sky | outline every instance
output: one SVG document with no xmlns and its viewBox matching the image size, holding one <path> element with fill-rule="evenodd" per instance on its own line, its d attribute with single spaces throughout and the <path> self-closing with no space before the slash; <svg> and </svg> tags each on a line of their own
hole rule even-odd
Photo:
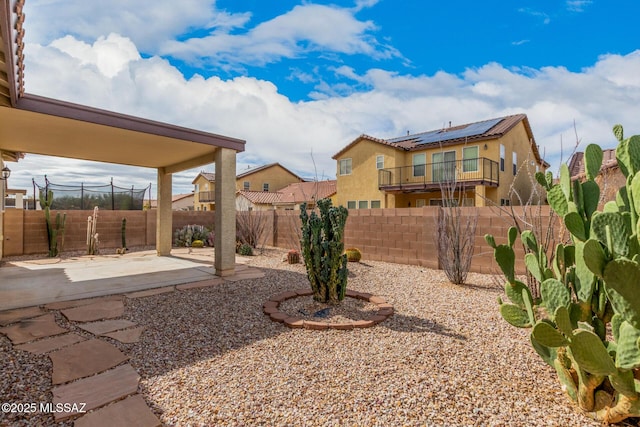
<svg viewBox="0 0 640 427">
<path fill-rule="evenodd" d="M 537 145 L 555 174 L 561 162 L 567 162 L 577 143 L 580 151 L 592 142 L 611 149 L 616 145 L 610 128 L 621 122 L 627 135 L 640 134 L 640 40 L 636 30 L 640 4 L 635 0 L 527 0 L 500 1 L 348 0 L 318 1 L 282 0 L 109 0 L 25 0 L 25 83 L 27 92 L 247 140 L 246 151 L 237 155 L 237 170 L 277 162 L 306 178 L 335 179 L 336 163 L 331 157 L 361 134 L 389 138 L 441 128 L 450 122 L 455 125 L 520 113 L 528 116 Z M 56 184 L 103 184 L 113 179 L 115 185 L 145 187 L 151 183 L 154 198 L 156 170 L 29 155 L 17 163 L 7 163 L 13 172 L 9 184 L 11 188 L 32 188 L 32 178 L 43 184 L 45 174 Z M 173 193 L 192 192 L 191 182 L 200 170 L 213 171 L 213 165 L 174 174 Z"/>
</svg>

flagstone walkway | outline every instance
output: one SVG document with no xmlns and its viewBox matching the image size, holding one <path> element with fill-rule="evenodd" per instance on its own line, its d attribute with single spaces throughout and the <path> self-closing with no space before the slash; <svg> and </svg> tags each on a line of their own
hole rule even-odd
<svg viewBox="0 0 640 427">
<path fill-rule="evenodd" d="M 52 363 L 52 383 L 53 407 L 64 409 L 53 411 L 55 422 L 73 419 L 75 426 L 86 427 L 121 425 L 144 427 L 161 426 L 160 421 L 147 405 L 144 399 L 138 392 L 139 375 L 128 362 L 129 357 L 104 337 L 124 343 L 137 343 L 145 329 L 123 318 L 125 310 L 124 299 L 141 298 L 166 293 L 219 285 L 225 281 L 233 281 L 265 277 L 259 269 L 238 264 L 234 275 L 222 278 L 217 277 L 209 280 L 141 291 L 120 295 L 55 303 L 0 312 L 0 333 L 7 336 L 16 349 L 39 355 L 48 355 Z M 57 311 L 78 331 L 73 331 L 58 324 L 56 320 Z"/>
</svg>

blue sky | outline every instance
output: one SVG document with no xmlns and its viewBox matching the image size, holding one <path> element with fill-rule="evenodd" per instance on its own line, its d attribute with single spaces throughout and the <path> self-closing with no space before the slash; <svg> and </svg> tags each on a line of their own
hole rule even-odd
<svg viewBox="0 0 640 427">
<path fill-rule="evenodd" d="M 335 162 L 330 157 L 362 133 L 384 138 L 439 128 L 450 121 L 459 124 L 517 113 L 527 113 L 539 148 L 556 171 L 560 161 L 567 161 L 578 139 L 581 149 L 593 142 L 612 148 L 611 126 L 622 122 L 627 134 L 640 133 L 640 39 L 634 35 L 640 6 L 633 0 L 462 1 L 435 2 L 412 0 L 266 1 L 260 0 L 114 0 L 107 2 L 80 0 L 26 0 L 26 87 L 29 92 L 245 139 L 247 152 L 238 155 L 238 169 L 277 161 L 305 177 L 334 178 Z M 88 183 L 113 181 L 124 186 L 155 184 L 155 171 L 29 155 L 13 166 L 12 187 L 30 188 L 31 177 L 41 180 L 45 172 L 56 183 L 71 184 L 82 173 Z M 173 192 L 189 192 L 196 170 L 175 175 Z"/>
</svg>

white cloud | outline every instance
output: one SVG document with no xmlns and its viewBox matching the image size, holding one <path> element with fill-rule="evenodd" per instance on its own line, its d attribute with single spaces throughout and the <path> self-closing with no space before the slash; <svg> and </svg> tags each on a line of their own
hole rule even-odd
<svg viewBox="0 0 640 427">
<path fill-rule="evenodd" d="M 583 12 L 586 6 L 588 6 L 594 2 L 591 0 L 567 0 L 566 3 L 567 10 L 575 12 Z"/>
<path fill-rule="evenodd" d="M 310 3 L 296 6 L 290 11 L 271 20 L 261 23 L 245 32 L 233 33 L 226 31 L 215 31 L 203 37 L 194 37 L 183 41 L 177 40 L 166 40 L 158 52 L 164 55 L 169 55 L 190 62 L 236 67 L 240 64 L 261 66 L 270 63 L 277 62 L 284 58 L 298 58 L 311 52 L 336 53 L 351 55 L 362 54 L 378 59 L 397 57 L 401 57 L 400 53 L 392 47 L 378 42 L 372 34 L 376 27 L 371 21 L 360 21 L 354 17 L 354 10 Z"/>
<path fill-rule="evenodd" d="M 551 18 L 547 13 L 539 11 L 529 8 L 522 8 L 518 9 L 519 12 L 527 14 L 537 18 L 541 18 L 543 22 L 545 25 L 550 23 L 551 22 Z"/>
<path fill-rule="evenodd" d="M 459 124 L 517 113 L 526 113 L 529 117 L 536 140 L 557 170 L 562 140 L 566 161 L 575 140 L 573 127 L 574 119 L 583 144 L 598 143 L 606 147 L 616 145 L 610 130 L 614 123 L 623 123 L 627 135 L 640 133 L 637 119 L 640 115 L 640 50 L 626 55 L 604 55 L 591 67 L 575 72 L 559 67 L 508 69 L 495 62 L 457 75 L 444 72 L 414 76 L 374 68 L 361 75 L 346 66 L 335 69 L 346 84 L 355 83 L 360 89 L 346 95 L 328 96 L 314 100 L 293 102 L 281 94 L 273 83 L 248 77 L 225 80 L 215 77 L 206 79 L 197 75 L 189 79 L 167 61 L 158 57 L 140 58 L 126 38 L 113 35 L 86 45 L 71 36 L 46 46 L 28 44 L 25 52 L 27 92 L 114 110 L 247 140 L 246 152 L 239 155 L 239 168 L 278 161 L 303 176 L 313 176 L 312 152 L 320 176 L 335 176 L 335 161 L 330 157 L 362 133 L 384 138 L 439 128 L 450 121 Z M 72 160 L 47 162 L 29 154 L 26 159 L 12 166 L 11 187 L 31 188 L 31 177 L 48 173 L 51 180 L 78 182 L 78 175 L 69 175 L 70 170 L 81 171 L 83 176 L 103 182 L 113 176 L 123 185 L 130 185 L 125 176 L 144 185 L 155 180 L 154 171 L 106 165 L 82 169 Z M 174 192 L 188 192 L 197 170 L 175 176 Z M 108 41 L 109 52 L 118 69 L 102 66 L 97 59 Z"/>
</svg>

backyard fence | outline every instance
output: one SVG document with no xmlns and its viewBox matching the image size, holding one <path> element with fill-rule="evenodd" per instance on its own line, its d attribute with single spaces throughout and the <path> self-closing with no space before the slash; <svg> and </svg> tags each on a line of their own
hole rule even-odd
<svg viewBox="0 0 640 427">
<path fill-rule="evenodd" d="M 436 232 L 439 212 L 439 207 L 423 207 L 419 208 L 379 209 L 350 209 L 345 230 L 345 247 L 356 247 L 361 250 L 364 262 L 370 260 L 422 266 L 437 269 L 438 265 Z M 100 238 L 100 247 L 103 253 L 110 253 L 121 245 L 121 223 L 123 218 L 127 219 L 127 242 L 130 247 L 155 245 L 156 231 L 156 210 L 144 211 L 101 211 L 97 227 Z M 43 211 L 33 211 L 9 209 L 4 213 L 4 256 L 48 253 L 47 235 Z M 508 229 L 513 223 L 512 217 L 505 212 L 495 208 L 470 208 L 463 208 L 463 215 L 478 215 L 474 253 L 470 271 L 484 273 L 495 273 L 499 270 L 493 258 L 493 249 L 486 244 L 483 236 L 487 233 L 494 234 L 498 243 L 505 243 Z M 288 249 L 299 249 L 300 221 L 298 211 L 266 211 L 251 213 L 261 217 L 265 224 L 259 245 L 272 246 Z M 82 250 L 86 248 L 86 221 L 93 211 L 68 211 L 63 251 Z M 173 231 L 189 224 L 197 224 L 213 228 L 215 212 L 210 211 L 173 211 Z M 536 220 L 544 225 L 550 222 L 550 209 L 544 205 L 537 213 Z M 522 260 L 524 253 L 520 244 L 516 244 L 517 260 Z M 522 207 L 513 207 L 516 217 L 522 216 Z M 517 267 L 519 273 L 525 273 L 524 265 L 520 263 Z M 560 237 L 560 228 L 554 233 Z"/>
</svg>

